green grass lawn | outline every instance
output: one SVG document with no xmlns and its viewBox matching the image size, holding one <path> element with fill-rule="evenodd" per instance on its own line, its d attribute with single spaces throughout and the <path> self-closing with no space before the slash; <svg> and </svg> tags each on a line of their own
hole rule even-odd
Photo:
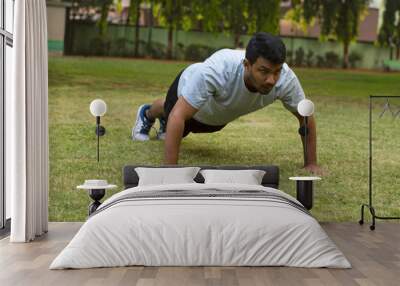
<svg viewBox="0 0 400 286">
<path fill-rule="evenodd" d="M 50 134 L 50 190 L 49 213 L 51 221 L 82 221 L 86 219 L 88 205 L 90 200 L 85 192 L 76 190 L 76 186 L 91 178 L 103 178 L 118 185 L 118 189 L 108 195 L 122 190 L 122 167 L 127 164 L 163 164 L 163 142 L 155 140 L 155 131 L 150 142 L 134 142 L 129 138 L 138 105 L 152 102 L 155 98 L 164 97 L 169 86 L 179 71 L 190 63 L 123 59 L 57 57 L 49 59 L 49 112 Z M 318 137 L 318 162 L 330 173 L 316 183 L 313 214 L 319 221 L 359 221 L 359 205 L 368 200 L 368 95 L 400 95 L 400 75 L 374 72 L 308 69 L 295 69 L 307 96 L 315 102 Z M 293 195 L 295 191 L 294 182 L 287 180 L 290 176 L 306 174 L 301 168 L 303 158 L 300 139 L 297 133 L 298 121 L 283 108 L 279 101 L 269 106 L 232 122 L 220 132 L 212 134 L 192 134 L 183 140 L 181 147 L 180 164 L 234 165 L 277 164 L 281 170 L 280 189 Z M 374 172 L 375 204 L 379 215 L 400 215 L 400 116 L 393 120 L 387 113 L 378 121 L 379 108 L 383 106 L 383 101 L 376 106 L 374 113 Z M 89 103 L 96 98 L 102 98 L 108 104 L 108 112 L 101 120 L 107 131 L 101 142 L 101 152 L 100 165 L 96 160 L 95 120 L 89 112 Z M 400 100 L 393 101 L 399 111 Z"/>
</svg>

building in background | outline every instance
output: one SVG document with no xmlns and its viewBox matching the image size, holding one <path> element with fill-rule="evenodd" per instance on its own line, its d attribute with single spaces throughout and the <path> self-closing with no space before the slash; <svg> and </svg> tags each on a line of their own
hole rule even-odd
<svg viewBox="0 0 400 286">
<path fill-rule="evenodd" d="M 62 55 L 64 50 L 65 27 L 67 11 L 67 7 L 72 6 L 69 3 L 61 0 L 50 0 L 46 1 L 47 5 L 47 15 L 48 37 L 48 50 L 50 55 Z"/>
</svg>

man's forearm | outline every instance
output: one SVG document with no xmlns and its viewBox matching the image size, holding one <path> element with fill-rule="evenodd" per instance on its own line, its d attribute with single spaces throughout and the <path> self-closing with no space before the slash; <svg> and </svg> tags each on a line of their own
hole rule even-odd
<svg viewBox="0 0 400 286">
<path fill-rule="evenodd" d="M 164 163 L 168 165 L 173 165 L 178 163 L 179 151 L 180 144 L 182 139 L 185 123 L 183 119 L 175 117 L 171 117 L 168 121 L 167 128 L 165 143 L 165 156 Z"/>
</svg>

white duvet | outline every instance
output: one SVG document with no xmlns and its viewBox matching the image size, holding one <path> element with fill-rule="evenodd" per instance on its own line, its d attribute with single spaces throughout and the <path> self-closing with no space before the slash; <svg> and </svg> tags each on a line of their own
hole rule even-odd
<svg viewBox="0 0 400 286">
<path fill-rule="evenodd" d="M 259 198 L 211 197 L 154 198 L 122 201 L 106 207 L 110 202 L 134 192 L 180 190 L 205 191 L 210 188 L 219 191 L 260 190 L 284 196 L 298 203 L 294 198 L 278 190 L 261 186 L 232 184 L 194 184 L 189 184 L 137 187 L 125 190 L 107 199 L 100 207 L 104 209 L 87 220 L 72 240 L 50 265 L 50 269 L 108 267 L 133 265 L 160 266 L 278 266 L 351 268 L 350 264 L 314 218 L 297 208 L 281 202 Z"/>
</svg>

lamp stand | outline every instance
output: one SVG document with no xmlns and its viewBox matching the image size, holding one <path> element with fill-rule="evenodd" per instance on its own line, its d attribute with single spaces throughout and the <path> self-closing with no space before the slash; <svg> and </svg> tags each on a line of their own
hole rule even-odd
<svg viewBox="0 0 400 286">
<path fill-rule="evenodd" d="M 96 127 L 95 132 L 97 136 L 97 162 L 99 162 L 99 147 L 100 149 L 99 142 L 100 142 L 99 138 L 104 135 L 106 131 L 104 127 L 100 125 L 100 116 L 96 116 Z"/>
<path fill-rule="evenodd" d="M 101 204 L 100 200 L 104 197 L 105 193 L 105 189 L 90 189 L 89 191 L 89 195 L 93 200 L 93 201 L 89 206 L 88 212 L 89 216 L 94 212 L 96 211 L 96 210 Z"/>
<path fill-rule="evenodd" d="M 313 181 L 311 180 L 297 180 L 296 183 L 296 199 L 302 203 L 307 210 L 311 210 L 313 206 Z"/>
<path fill-rule="evenodd" d="M 305 129 L 304 135 L 305 133 L 304 138 L 304 164 L 306 167 L 308 163 L 307 156 L 307 145 L 308 129 L 308 118 L 306 115 L 304 118 Z"/>
</svg>

